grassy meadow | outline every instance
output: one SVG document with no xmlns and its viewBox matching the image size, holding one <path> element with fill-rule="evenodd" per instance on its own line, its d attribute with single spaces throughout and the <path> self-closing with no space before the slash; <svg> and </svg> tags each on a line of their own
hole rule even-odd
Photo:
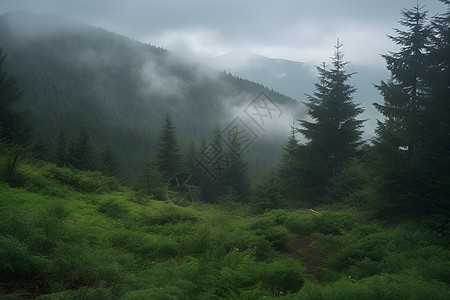
<svg viewBox="0 0 450 300">
<path fill-rule="evenodd" d="M 9 184 L 0 181 L 0 298 L 7 299 L 295 299 L 450 299 L 450 259 L 448 230 L 425 219 L 413 221 L 375 219 L 366 213 L 339 206 L 317 207 L 318 214 L 308 210 L 271 210 L 257 215 L 250 206 L 235 203 L 219 205 L 201 204 L 194 207 L 181 207 L 149 197 L 143 197 L 122 186 L 113 178 L 104 177 L 96 172 L 86 172 L 63 168 L 44 162 L 20 164 Z"/>
</svg>

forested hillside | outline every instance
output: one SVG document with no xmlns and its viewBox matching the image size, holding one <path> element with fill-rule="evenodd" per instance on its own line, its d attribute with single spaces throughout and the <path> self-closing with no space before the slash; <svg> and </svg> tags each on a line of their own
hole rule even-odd
<svg viewBox="0 0 450 300">
<path fill-rule="evenodd" d="M 267 89 L 259 84 L 240 79 L 230 74 L 218 72 L 184 60 L 163 49 L 141 43 L 113 33 L 59 17 L 18 12 L 4 15 L 0 19 L 0 45 L 8 56 L 5 65 L 9 72 L 17 76 L 23 95 L 15 105 L 16 110 L 27 111 L 33 127 L 33 135 L 52 145 L 62 128 L 69 138 L 74 138 L 82 127 L 87 128 L 99 146 L 110 140 L 118 149 L 127 176 L 135 176 L 138 165 L 146 152 L 155 152 L 159 132 L 166 111 L 172 115 L 182 147 L 186 148 L 191 139 L 198 144 L 203 137 L 208 141 L 217 127 L 224 128 L 261 92 L 265 93 L 282 108 L 286 118 L 282 121 L 285 127 L 298 113 L 299 108 L 294 100 Z M 276 162 L 288 131 L 280 134 L 262 137 L 251 147 L 250 164 L 253 170 L 265 167 L 262 162 Z"/>
<path fill-rule="evenodd" d="M 0 81 L 0 296 L 9 299 L 304 299 L 450 299 L 450 1 L 442 0 L 448 11 L 430 18 L 425 9 L 417 4 L 401 12 L 399 26 L 389 38 L 398 49 L 382 55 L 390 76 L 375 86 L 384 101 L 372 104 L 385 118 L 377 121 L 376 136 L 369 142 L 363 140 L 364 108 L 352 98 L 356 91 L 342 51 L 343 45 L 338 39 L 330 60 L 318 65 L 314 92 L 306 95 L 305 116 L 292 120 L 298 107 L 294 101 L 256 84 L 191 64 L 161 49 L 139 43 L 102 30 L 78 24 L 55 26 L 56 19 L 26 14 L 3 15 L 0 22 Z M 251 178 L 249 164 L 274 167 Z M 125 180 L 120 166 L 125 165 L 134 180 Z M 285 137 L 285 124 L 290 122 L 290 135 Z M 283 148 L 281 154 L 274 145 Z"/>
</svg>

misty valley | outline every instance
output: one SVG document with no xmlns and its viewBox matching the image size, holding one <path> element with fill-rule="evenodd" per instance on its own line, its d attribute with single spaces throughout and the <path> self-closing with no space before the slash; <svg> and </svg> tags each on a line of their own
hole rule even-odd
<svg viewBox="0 0 450 300">
<path fill-rule="evenodd" d="M 448 11 L 431 16 L 419 4 L 401 11 L 397 29 L 388 37 L 394 50 L 383 55 L 387 77 L 366 81 L 378 74 L 365 68 L 361 77 L 344 55 L 341 40 L 330 46 L 329 56 L 315 66 L 245 53 L 225 54 L 211 62 L 194 60 L 174 52 L 60 16 L 15 11 L 0 15 L 0 299 L 423 299 L 450 299 L 450 47 L 450 1 L 442 0 Z"/>
</svg>

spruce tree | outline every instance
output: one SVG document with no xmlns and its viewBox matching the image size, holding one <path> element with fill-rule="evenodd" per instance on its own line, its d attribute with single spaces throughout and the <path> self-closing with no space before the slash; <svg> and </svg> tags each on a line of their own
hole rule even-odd
<svg viewBox="0 0 450 300">
<path fill-rule="evenodd" d="M 0 138 L 4 138 L 11 142 L 22 144 L 29 141 L 29 129 L 26 118 L 24 113 L 16 112 L 13 107 L 13 104 L 21 97 L 22 93 L 18 84 L 17 78 L 8 74 L 7 70 L 4 67 L 4 63 L 6 59 L 6 54 L 3 54 L 3 48 L 0 48 Z"/>
<path fill-rule="evenodd" d="M 440 15 L 434 17 L 432 21 L 432 32 L 431 41 L 429 49 L 428 62 L 429 68 L 425 79 L 429 89 L 429 98 L 425 107 L 424 122 L 424 129 L 422 141 L 423 149 L 421 152 L 421 170 L 428 171 L 423 175 L 427 180 L 423 186 L 427 191 L 427 197 L 422 197 L 429 200 L 429 204 L 433 213 L 450 212 L 450 202 L 448 199 L 448 192 L 450 188 L 450 142 L 450 1 L 446 0 L 442 0 L 442 2 L 447 5 L 447 11 Z"/>
<path fill-rule="evenodd" d="M 228 140 L 229 149 L 226 154 L 229 159 L 231 160 L 229 165 L 224 174 L 223 182 L 227 187 L 231 187 L 236 194 L 237 200 L 241 202 L 247 202 L 250 194 L 250 180 L 248 176 L 248 170 L 247 163 L 245 162 L 241 148 L 241 144 L 238 137 L 237 132 L 231 134 Z"/>
<path fill-rule="evenodd" d="M 167 113 L 164 122 L 162 130 L 160 136 L 158 145 L 159 145 L 157 160 L 159 171 L 167 178 L 175 175 L 180 172 L 183 168 L 182 161 L 178 144 L 176 137 L 175 128 L 172 121 L 170 113 Z"/>
<path fill-rule="evenodd" d="M 333 177 L 346 161 L 355 155 L 361 143 L 362 128 L 364 120 L 357 120 L 358 115 L 364 110 L 353 102 L 352 96 L 356 89 L 347 83 L 353 74 L 346 72 L 345 67 L 348 63 L 343 60 L 343 55 L 341 51 L 342 44 L 338 41 L 335 48 L 331 69 L 327 69 L 325 62 L 317 68 L 319 75 L 319 82 L 315 84 L 316 90 L 312 95 L 307 95 L 308 99 L 306 104 L 308 114 L 312 121 L 300 120 L 301 127 L 297 130 L 309 141 L 304 145 L 300 145 L 298 149 L 300 178 L 299 183 L 304 191 L 308 191 L 306 197 L 318 197 L 329 179 Z"/>
<path fill-rule="evenodd" d="M 67 143 L 65 134 L 64 129 L 61 129 L 57 137 L 56 144 L 55 154 L 56 164 L 57 166 L 62 167 L 66 165 L 68 161 L 67 160 L 68 151 L 67 148 Z"/>
<path fill-rule="evenodd" d="M 386 55 L 382 55 L 386 61 L 387 67 L 391 74 L 391 79 L 387 82 L 383 81 L 377 87 L 384 98 L 384 104 L 374 103 L 374 106 L 383 114 L 386 119 L 384 123 L 379 126 L 377 134 L 382 140 L 384 133 L 396 139 L 396 147 L 401 147 L 412 154 L 420 142 L 423 116 L 423 110 L 426 99 L 426 88 L 424 79 L 427 71 L 427 48 L 429 47 L 431 30 L 427 22 L 427 11 L 423 11 L 423 7 L 419 7 L 417 3 L 415 8 L 402 11 L 402 17 L 399 23 L 407 30 L 395 29 L 397 35 L 388 37 L 397 45 L 401 47 L 398 52 L 390 52 Z"/>
<path fill-rule="evenodd" d="M 82 127 L 79 132 L 77 138 L 73 144 L 71 148 L 71 158 L 73 166 L 81 170 L 87 170 L 92 171 L 97 169 L 96 164 L 94 148 L 90 133 L 86 127 Z"/>
<path fill-rule="evenodd" d="M 110 140 L 108 140 L 103 147 L 100 153 L 101 169 L 103 174 L 107 176 L 118 176 L 120 171 L 120 164 L 119 159 L 116 148 L 114 146 Z"/>
<path fill-rule="evenodd" d="M 147 155 L 140 165 L 137 177 L 134 183 L 134 190 L 140 194 L 146 196 L 152 196 L 159 200 L 166 200 L 166 184 L 165 180 L 160 172 L 154 159 L 151 155 Z"/>
<path fill-rule="evenodd" d="M 433 166 L 426 163 L 431 157 L 424 151 L 429 144 L 428 137 L 439 130 L 433 120 L 438 119 L 439 113 L 433 108 L 431 93 L 433 83 L 435 79 L 429 80 L 431 60 L 429 51 L 433 35 L 432 29 L 427 18 L 427 12 L 417 4 L 414 8 L 401 11 L 402 16 L 399 22 L 405 29 L 395 29 L 397 36 L 388 36 L 400 48 L 398 52 L 390 52 L 382 57 L 386 59 L 387 69 L 391 72 L 390 80 L 377 86 L 384 99 L 383 104 L 373 104 L 385 117 L 384 122 L 379 121 L 374 142 L 374 149 L 371 161 L 372 165 L 371 169 L 373 180 L 378 191 L 381 202 L 378 206 L 386 208 L 392 212 L 418 211 L 425 212 L 431 204 L 426 202 L 427 186 L 432 189 L 433 181 L 427 171 L 439 166 L 439 162 Z M 438 151 L 440 146 L 435 145 L 431 152 Z"/>
<path fill-rule="evenodd" d="M 290 200 L 294 200 L 298 192 L 298 163 L 299 165 L 298 157 L 298 153 L 299 145 L 298 141 L 296 137 L 297 130 L 295 126 L 295 122 L 290 123 L 290 134 L 287 142 L 282 154 L 280 166 L 278 172 L 279 185 L 283 192 L 284 196 Z"/>
</svg>

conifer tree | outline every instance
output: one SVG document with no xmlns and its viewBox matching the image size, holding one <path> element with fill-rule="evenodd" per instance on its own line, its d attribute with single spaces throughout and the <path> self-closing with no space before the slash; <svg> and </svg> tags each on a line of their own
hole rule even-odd
<svg viewBox="0 0 450 300">
<path fill-rule="evenodd" d="M 427 12 L 417 4 L 414 8 L 402 10 L 402 16 L 399 22 L 406 30 L 396 29 L 396 36 L 388 36 L 400 48 L 398 52 L 390 52 L 382 57 L 386 59 L 387 69 L 391 72 L 390 80 L 377 86 L 384 99 L 383 104 L 373 104 L 386 117 L 383 122 L 378 121 L 374 143 L 371 172 L 381 201 L 380 206 L 388 209 L 392 212 L 407 211 L 425 211 L 430 204 L 426 200 L 426 183 L 431 184 L 425 171 L 434 167 L 424 165 L 431 157 L 423 152 L 428 143 L 427 138 L 433 128 L 429 120 L 438 116 L 432 116 L 432 104 L 430 96 L 430 86 L 434 80 L 428 80 L 431 65 L 429 53 L 429 49 L 433 34 L 427 19 Z M 431 151 L 439 151 L 438 147 Z"/>
<path fill-rule="evenodd" d="M 61 128 L 61 129 L 57 137 L 55 153 L 56 163 L 57 166 L 62 167 L 66 165 L 67 163 L 67 143 L 65 134 L 64 129 Z"/>
<path fill-rule="evenodd" d="M 176 137 L 175 128 L 172 121 L 171 116 L 168 112 L 165 117 L 165 118 L 158 145 L 159 145 L 157 160 L 159 169 L 161 173 L 163 173 L 166 178 L 175 175 L 183 169 L 180 151 Z"/>
<path fill-rule="evenodd" d="M 120 164 L 119 159 L 116 148 L 114 146 L 110 140 L 108 140 L 103 147 L 103 148 L 100 153 L 101 163 L 101 169 L 103 174 L 107 176 L 118 176 L 119 174 Z"/>
<path fill-rule="evenodd" d="M 152 196 L 159 200 L 165 200 L 166 194 L 166 184 L 163 176 L 158 169 L 157 165 L 154 158 L 150 155 L 147 155 L 146 157 L 140 165 L 137 177 L 134 183 L 134 189 L 140 194 L 146 196 Z"/>
<path fill-rule="evenodd" d="M 22 93 L 18 84 L 17 78 L 8 74 L 4 67 L 4 63 L 6 59 L 6 54 L 3 54 L 3 48 L 0 48 L 0 130 L 0 138 L 5 138 L 11 142 L 22 144 L 29 140 L 29 129 L 26 118 L 24 114 L 16 112 L 13 107 L 13 103 L 21 97 Z"/>
<path fill-rule="evenodd" d="M 96 165 L 94 148 L 90 133 L 86 127 L 82 127 L 79 132 L 77 138 L 73 144 L 71 152 L 71 157 L 73 166 L 81 170 L 88 170 L 92 171 L 97 169 Z"/>
<path fill-rule="evenodd" d="M 304 191 L 308 191 L 305 197 L 315 197 L 319 196 L 328 179 L 335 175 L 339 168 L 343 166 L 344 162 L 355 155 L 358 148 L 361 144 L 362 126 L 364 121 L 356 119 L 364 110 L 353 102 L 352 95 L 356 89 L 347 83 L 353 74 L 346 72 L 345 67 L 348 63 L 343 60 L 343 55 L 341 51 L 342 44 L 338 41 L 335 48 L 331 69 L 327 69 L 325 63 L 318 67 L 319 77 L 319 82 L 315 84 L 316 90 L 312 95 L 307 95 L 308 99 L 306 104 L 308 114 L 312 121 L 300 120 L 301 126 L 298 130 L 303 134 L 308 141 L 305 145 L 300 145 L 298 149 L 299 163 L 299 183 Z"/>
<path fill-rule="evenodd" d="M 238 137 L 237 132 L 233 132 L 228 140 L 229 145 L 229 149 L 226 154 L 231 161 L 225 173 L 223 182 L 227 187 L 231 187 L 236 194 L 238 201 L 243 202 L 247 202 L 250 194 L 250 180 L 248 176 L 248 168 L 246 162 L 244 161 L 243 154 L 241 148 L 241 144 Z"/>
<path fill-rule="evenodd" d="M 401 147 L 412 154 L 420 142 L 421 130 L 421 125 L 423 117 L 423 109 L 426 99 L 426 88 L 424 79 L 427 71 L 427 48 L 429 47 L 431 30 L 427 22 L 427 11 L 423 11 L 423 7 L 419 7 L 417 3 L 415 8 L 402 11 L 402 17 L 399 23 L 407 30 L 395 29 L 397 36 L 388 36 L 395 44 L 400 46 L 400 50 L 396 53 L 390 52 L 382 57 L 386 60 L 387 68 L 391 74 L 391 79 L 387 82 L 382 81 L 377 87 L 384 98 L 384 104 L 374 103 L 374 106 L 385 116 L 386 120 L 384 123 L 380 123 L 377 132 L 380 139 L 383 139 L 385 134 L 396 140 L 396 147 Z"/>
<path fill-rule="evenodd" d="M 343 55 L 341 51 L 342 44 L 338 41 L 335 47 L 335 52 L 332 58 L 332 66 L 330 70 L 327 70 L 325 64 L 317 68 L 319 75 L 319 83 L 315 84 L 316 88 L 316 92 L 312 95 L 308 95 L 309 102 L 305 103 L 308 115 L 315 121 L 313 122 L 302 120 L 299 131 L 309 140 L 308 144 L 317 157 L 327 163 L 327 167 L 330 175 L 333 175 L 342 162 L 355 155 L 357 148 L 361 143 L 361 138 L 362 132 L 361 128 L 364 121 L 356 119 L 358 115 L 362 113 L 363 109 L 357 106 L 352 99 L 352 95 L 356 89 L 347 83 L 353 74 L 345 72 L 345 67 L 348 63 L 343 60 Z"/>
<path fill-rule="evenodd" d="M 282 154 L 280 167 L 278 171 L 279 177 L 279 184 L 282 190 L 285 197 L 291 200 L 295 198 L 298 193 L 298 168 L 299 160 L 298 153 L 299 145 L 298 141 L 296 137 L 297 130 L 294 121 L 290 125 L 290 134 L 287 142 Z"/>
</svg>

